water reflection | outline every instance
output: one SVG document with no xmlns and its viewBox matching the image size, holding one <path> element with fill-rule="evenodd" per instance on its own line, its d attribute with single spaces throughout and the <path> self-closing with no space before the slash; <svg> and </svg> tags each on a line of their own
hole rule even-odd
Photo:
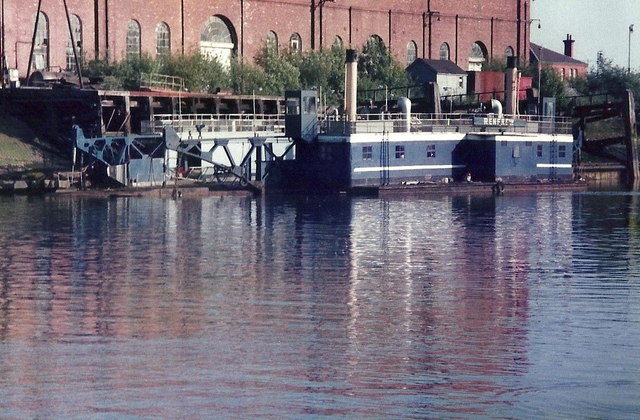
<svg viewBox="0 0 640 420">
<path fill-rule="evenodd" d="M 533 411 L 520 398 L 540 393 L 539 367 L 549 365 L 544 353 L 552 346 L 572 346 L 559 336 L 552 341 L 555 323 L 562 318 L 566 295 L 575 295 L 593 272 L 610 273 L 609 281 L 638 278 L 638 206 L 637 197 L 555 193 L 496 197 L 472 196 L 399 199 L 365 199 L 345 197 L 217 197 L 176 201 L 139 198 L 95 199 L 66 197 L 0 198 L 0 384 L 9 416 L 19 417 L 96 415 L 176 416 L 224 413 L 231 416 L 332 415 L 411 417 L 466 415 L 530 415 Z M 603 291 L 589 282 L 589 291 L 602 295 Z M 627 305 L 627 314 L 638 312 Z"/>
</svg>

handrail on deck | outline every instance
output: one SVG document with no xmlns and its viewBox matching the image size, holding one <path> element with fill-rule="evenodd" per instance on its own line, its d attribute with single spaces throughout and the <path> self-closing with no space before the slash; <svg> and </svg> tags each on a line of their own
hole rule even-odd
<svg viewBox="0 0 640 420">
<path fill-rule="evenodd" d="M 411 115 L 410 132 L 431 131 L 446 131 L 469 132 L 498 131 L 520 133 L 533 133 L 570 134 L 572 130 L 572 119 L 567 117 L 550 117 L 535 115 L 503 115 L 472 113 L 417 113 Z M 150 124 L 149 131 L 158 132 L 166 125 L 173 125 L 179 132 L 194 130 L 198 132 L 229 131 L 284 132 L 285 119 L 283 114 L 157 114 Z M 320 133 L 342 135 L 352 133 L 407 132 L 405 114 L 395 113 L 383 113 L 381 114 L 358 114 L 356 122 L 346 122 L 342 116 L 326 115 L 319 116 Z"/>
<path fill-rule="evenodd" d="M 565 117 L 549 117 L 534 115 L 509 115 L 450 113 L 425 114 L 420 113 L 411 115 L 411 124 L 409 130 L 413 132 L 429 131 L 434 132 L 446 131 L 465 132 L 490 132 L 494 131 L 520 133 L 570 134 L 572 130 L 572 119 Z M 362 133 L 407 132 L 406 118 L 404 114 L 359 114 L 356 121 L 348 122 L 335 117 L 325 119 L 321 121 L 321 133 L 336 135 L 344 134 Z"/>
</svg>

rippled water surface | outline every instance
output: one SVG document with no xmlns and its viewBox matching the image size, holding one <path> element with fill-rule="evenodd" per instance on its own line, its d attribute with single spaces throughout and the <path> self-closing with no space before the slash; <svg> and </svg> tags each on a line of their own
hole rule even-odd
<svg viewBox="0 0 640 420">
<path fill-rule="evenodd" d="M 540 193 L 499 197 L 439 197 L 379 199 L 345 197 L 217 197 L 176 201 L 144 198 L 0 197 L 0 418 L 166 418 L 221 417 L 314 418 L 328 416 L 363 418 L 638 418 L 640 414 L 640 195 L 629 193 Z"/>
</svg>

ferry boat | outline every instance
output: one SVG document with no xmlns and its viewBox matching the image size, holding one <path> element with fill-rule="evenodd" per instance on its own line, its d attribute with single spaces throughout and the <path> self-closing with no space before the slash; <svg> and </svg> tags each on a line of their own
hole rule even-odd
<svg viewBox="0 0 640 420">
<path fill-rule="evenodd" d="M 512 86 L 511 101 L 506 101 L 511 113 L 504 115 L 501 102 L 491 100 L 491 113 L 481 114 L 447 113 L 415 114 L 411 112 L 411 101 L 405 97 L 398 100 L 398 112 L 373 114 L 358 111 L 356 101 L 356 67 L 355 52 L 348 50 L 345 68 L 345 112 L 343 116 L 318 118 L 316 93 L 312 91 L 292 91 L 286 93 L 286 123 L 285 134 L 296 142 L 295 160 L 284 162 L 288 187 L 307 189 L 322 188 L 357 191 L 415 190 L 419 188 L 437 190 L 474 186 L 502 190 L 506 184 L 522 189 L 540 186 L 569 188 L 586 187 L 585 183 L 573 183 L 574 142 L 571 119 L 553 116 L 515 115 L 517 83 L 508 83 L 516 79 L 515 68 L 508 69 L 507 84 Z"/>
<path fill-rule="evenodd" d="M 285 93 L 285 115 L 259 119 L 255 115 L 194 117 L 180 115 L 178 121 L 156 117 L 155 128 L 164 130 L 164 135 L 128 136 L 118 139 L 86 139 L 79 131 L 76 135 L 77 148 L 107 164 L 109 176 L 124 185 L 164 184 L 168 178 L 179 176 L 180 171 L 197 168 L 202 179 L 219 180 L 227 176 L 243 185 L 278 187 L 308 192 L 324 189 L 355 192 L 414 191 L 418 189 L 437 191 L 456 189 L 493 189 L 499 192 L 504 188 L 584 188 L 587 184 L 573 182 L 574 143 L 571 121 L 567 118 L 515 114 L 514 106 L 504 105 L 513 112 L 503 113 L 501 102 L 493 100 L 490 113 L 479 114 L 447 113 L 413 114 L 409 98 L 399 98 L 396 113 L 378 113 L 358 112 L 356 97 L 357 74 L 355 52 L 348 49 L 345 67 L 345 111 L 343 115 L 329 115 L 319 112 L 318 97 L 316 91 L 290 91 Z"/>
</svg>

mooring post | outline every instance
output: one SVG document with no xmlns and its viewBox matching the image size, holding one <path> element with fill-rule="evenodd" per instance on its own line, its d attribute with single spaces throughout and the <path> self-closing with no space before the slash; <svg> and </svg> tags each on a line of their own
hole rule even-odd
<svg viewBox="0 0 640 420">
<path fill-rule="evenodd" d="M 627 160 L 628 180 L 630 185 L 632 184 L 635 189 L 640 186 L 640 163 L 639 165 L 640 151 L 636 127 L 635 108 L 633 93 L 629 90 L 626 90 L 623 106 L 623 117 L 625 128 L 625 142 L 627 153 Z"/>
</svg>

